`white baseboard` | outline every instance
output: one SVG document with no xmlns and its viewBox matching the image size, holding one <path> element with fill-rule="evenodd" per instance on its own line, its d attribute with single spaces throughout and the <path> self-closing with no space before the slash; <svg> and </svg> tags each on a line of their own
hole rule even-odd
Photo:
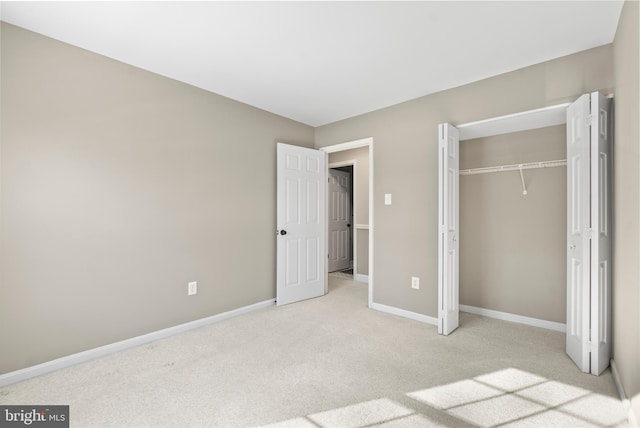
<svg viewBox="0 0 640 428">
<path fill-rule="evenodd" d="M 628 400 L 628 398 L 625 392 L 620 379 L 618 369 L 617 371 L 617 366 L 614 360 L 615 359 L 610 359 L 610 364 L 613 380 L 620 397 L 621 400 Z"/>
<path fill-rule="evenodd" d="M 353 277 L 355 281 L 367 284 L 369 283 L 369 279 L 368 275 L 366 275 L 354 273 Z"/>
<path fill-rule="evenodd" d="M 0 387 L 2 387 L 62 369 L 121 351 L 142 345 L 215 323 L 260 309 L 274 305 L 276 299 L 270 299 L 265 301 L 208 317 L 171 327 L 128 339 L 85 351 L 63 357 L 40 364 L 0 375 Z"/>
<path fill-rule="evenodd" d="M 371 303 L 371 309 L 372 309 L 391 314 L 411 319 L 417 321 L 437 326 L 438 322 L 437 318 L 432 317 L 405 310 L 398 308 L 377 303 Z"/>
<path fill-rule="evenodd" d="M 566 324 L 554 322 L 508 313 L 461 304 L 459 305 L 460 311 L 471 313 L 497 319 L 523 324 L 547 329 L 562 332 L 566 332 Z"/>
<path fill-rule="evenodd" d="M 638 420 L 633 408 L 632 404 L 625 391 L 620 378 L 618 369 L 614 359 L 610 359 L 610 364 L 613 380 L 625 410 L 627 414 L 628 423 L 630 427 L 638 427 Z"/>
</svg>

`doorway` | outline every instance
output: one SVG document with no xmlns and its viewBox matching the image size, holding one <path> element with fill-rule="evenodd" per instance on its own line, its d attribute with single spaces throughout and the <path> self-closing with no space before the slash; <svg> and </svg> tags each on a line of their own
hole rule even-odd
<svg viewBox="0 0 640 428">
<path fill-rule="evenodd" d="M 353 175 L 358 181 L 366 183 L 366 191 L 358 191 L 358 185 L 354 187 L 354 206 L 359 206 L 360 194 L 365 196 L 364 210 L 355 209 L 354 213 L 360 212 L 360 217 L 355 219 L 354 246 L 354 280 L 368 284 L 368 307 L 373 308 L 373 266 L 368 263 L 373 257 L 373 138 L 363 139 L 316 149 L 277 143 L 276 186 L 276 305 L 283 305 L 321 296 L 328 292 L 327 248 L 329 224 L 327 220 L 328 208 L 328 154 L 343 154 L 350 150 L 364 148 L 365 154 L 363 162 L 353 162 Z M 356 272 L 363 262 L 362 273 Z"/>
<path fill-rule="evenodd" d="M 351 215 L 351 231 L 352 236 L 351 245 L 353 257 L 353 280 L 368 284 L 368 307 L 372 308 L 373 300 L 374 272 L 373 260 L 374 244 L 374 223 L 373 208 L 374 204 L 373 161 L 373 138 L 362 139 L 320 148 L 320 150 L 328 154 L 327 170 L 335 168 L 351 167 L 353 188 L 351 197 L 353 201 Z M 327 242 L 329 243 L 329 221 L 327 217 Z M 329 191 L 327 187 L 327 198 L 329 198 Z"/>
</svg>

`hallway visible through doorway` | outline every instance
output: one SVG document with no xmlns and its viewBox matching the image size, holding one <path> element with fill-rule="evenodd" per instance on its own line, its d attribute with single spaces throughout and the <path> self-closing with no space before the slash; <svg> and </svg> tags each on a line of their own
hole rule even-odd
<svg viewBox="0 0 640 428">
<path fill-rule="evenodd" d="M 328 250 L 329 254 L 328 267 L 328 272 L 342 271 L 353 267 L 353 214 L 354 210 L 353 203 L 353 165 L 348 165 L 329 169 L 328 226 Z"/>
</svg>

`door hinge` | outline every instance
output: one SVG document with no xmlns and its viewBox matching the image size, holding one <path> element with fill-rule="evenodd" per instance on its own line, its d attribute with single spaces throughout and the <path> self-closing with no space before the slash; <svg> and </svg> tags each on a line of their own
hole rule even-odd
<svg viewBox="0 0 640 428">
<path fill-rule="evenodd" d="M 587 228 L 585 232 L 585 237 L 590 240 L 592 239 L 594 230 L 591 228 Z"/>
<path fill-rule="evenodd" d="M 588 126 L 591 126 L 593 121 L 594 115 L 592 114 L 590 114 L 586 116 L 585 121 Z"/>
</svg>

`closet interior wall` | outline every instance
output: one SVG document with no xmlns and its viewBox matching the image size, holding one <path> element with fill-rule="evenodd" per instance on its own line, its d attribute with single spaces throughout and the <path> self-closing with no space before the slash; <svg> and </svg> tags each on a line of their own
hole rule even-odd
<svg viewBox="0 0 640 428">
<path fill-rule="evenodd" d="M 525 170 L 524 179 L 529 194 L 523 195 L 520 171 L 497 172 L 460 177 L 460 260 L 459 273 L 460 304 L 525 316 L 560 323 L 566 323 L 566 241 L 567 213 L 566 166 Z M 464 141 L 460 142 L 460 170 L 553 160 L 566 159 L 566 125 L 555 126 Z"/>
</svg>

